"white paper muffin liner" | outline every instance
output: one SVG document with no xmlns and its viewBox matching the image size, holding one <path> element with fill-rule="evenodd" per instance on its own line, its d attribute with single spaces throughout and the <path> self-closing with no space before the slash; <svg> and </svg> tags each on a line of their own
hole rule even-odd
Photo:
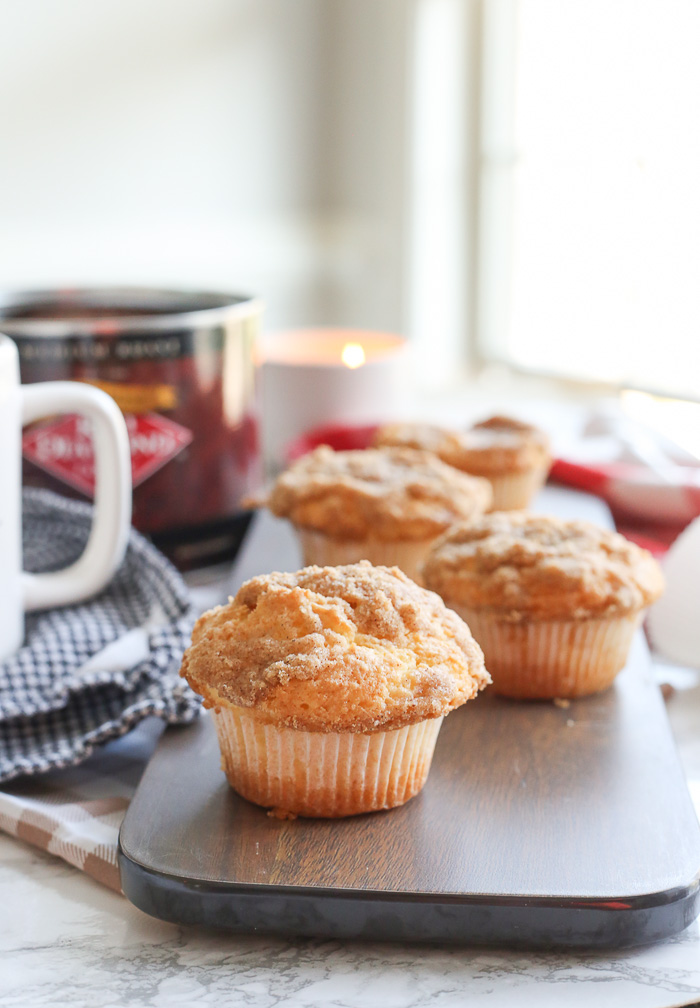
<svg viewBox="0 0 700 1008">
<path fill-rule="evenodd" d="M 335 539 L 319 531 L 295 526 L 302 550 L 304 565 L 332 566 L 350 564 L 366 559 L 374 565 L 397 566 L 415 582 L 421 585 L 420 568 L 437 537 L 424 540 L 411 541 L 401 540 L 394 541 L 374 540 L 347 540 Z"/>
<path fill-rule="evenodd" d="M 548 473 L 549 465 L 545 467 L 538 466 L 526 471 L 487 476 L 492 488 L 493 496 L 490 511 L 518 510 L 528 507 L 537 493 L 542 489 Z"/>
<path fill-rule="evenodd" d="M 222 756 L 222 767 L 232 787 L 245 798 L 263 807 L 310 817 L 343 817 L 402 805 L 421 790 L 427 778 L 442 717 L 428 720 L 396 730 L 369 734 L 305 732 L 262 723 L 245 708 L 224 708 L 213 713 Z"/>
<path fill-rule="evenodd" d="M 634 632 L 639 622 L 640 613 L 631 613 L 603 619 L 507 622 L 488 612 L 452 605 L 453 609 L 465 620 L 484 653 L 486 666 L 493 679 L 493 690 L 503 695 L 522 699 L 571 698 L 596 693 L 609 687 L 626 662 Z"/>
</svg>

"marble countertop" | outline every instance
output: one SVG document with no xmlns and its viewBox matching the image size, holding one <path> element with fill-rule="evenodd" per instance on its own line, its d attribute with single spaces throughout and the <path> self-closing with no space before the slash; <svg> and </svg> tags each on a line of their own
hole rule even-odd
<svg viewBox="0 0 700 1008">
<path fill-rule="evenodd" d="M 395 1008 L 473 1006 L 536 1008 L 594 1005 L 598 1008 L 660 1008 L 691 1004 L 700 998 L 700 935 L 696 922 L 680 936 L 649 948 L 619 953 L 524 953 L 499 950 L 279 939 L 202 932 L 154 920 L 63 862 L 0 835 L 0 885 L 5 909 L 0 926 L 0 1006 L 69 1006 L 76 1008 L 119 1006 L 162 1008 L 178 1005 L 220 1005 L 356 1008 Z"/>
<path fill-rule="evenodd" d="M 602 1008 L 663 1008 L 700 1003 L 700 928 L 697 921 L 677 937 L 643 949 L 615 952 L 531 952 L 478 948 L 285 939 L 217 933 L 169 924 L 146 916 L 127 901 L 55 857 L 0 833 L 0 888 L 4 911 L 0 917 L 0 1008 L 69 1005 L 73 1008 L 163 1008 L 180 1005 L 288 1006 L 292 1008 L 376 1008 L 399 1008 L 475 1006 L 533 1008 L 593 1006 Z M 696 806 L 700 809 L 700 674 L 657 664 L 657 677 L 676 686 L 666 706 Z M 200 589 L 202 608 L 211 602 L 204 586 Z"/>
<path fill-rule="evenodd" d="M 168 924 L 148 917 L 130 903 L 58 859 L 0 833 L 0 886 L 4 910 L 0 923 L 0 1008 L 69 1005 L 73 1008 L 132 1006 L 143 1008 L 230 1003 L 239 1006 L 309 1008 L 328 1006 L 335 1008 L 412 1008 L 427 1005 L 444 1008 L 466 1004 L 492 1008 L 594 1005 L 598 1008 L 666 1008 L 700 1002 L 700 929 L 697 921 L 679 936 L 647 948 L 618 952 L 528 952 L 490 949 L 307 940 L 292 940 L 216 933 Z M 698 675 L 659 667 L 661 679 L 674 679 L 678 688 L 667 705 L 692 792 L 700 797 L 700 687 Z"/>
</svg>

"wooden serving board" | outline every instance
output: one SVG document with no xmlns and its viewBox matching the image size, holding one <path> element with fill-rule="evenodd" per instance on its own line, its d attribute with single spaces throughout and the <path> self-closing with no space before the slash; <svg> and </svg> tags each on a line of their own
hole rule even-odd
<svg viewBox="0 0 700 1008">
<path fill-rule="evenodd" d="M 641 634 L 625 669 L 609 692 L 560 707 L 548 702 L 522 703 L 484 694 L 444 719 L 427 785 L 419 795 L 402 808 L 341 820 L 276 820 L 232 792 L 220 770 L 218 748 L 211 719 L 165 733 L 125 818 L 120 837 L 120 862 L 124 892 L 141 909 L 163 919 L 239 930 L 333 937 L 573 946 L 622 946 L 650 942 L 678 932 L 699 912 L 700 832 Z M 255 525 L 237 571 L 241 579 L 251 573 L 246 564 L 270 571 L 264 557 L 271 549 L 285 569 L 284 527 L 264 520 Z"/>
</svg>

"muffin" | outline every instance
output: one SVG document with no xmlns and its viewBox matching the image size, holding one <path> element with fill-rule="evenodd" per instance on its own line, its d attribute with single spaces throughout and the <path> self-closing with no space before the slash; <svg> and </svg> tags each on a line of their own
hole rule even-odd
<svg viewBox="0 0 700 1008">
<path fill-rule="evenodd" d="M 325 817 L 342 817 L 401 805 L 420 791 L 427 777 L 439 728 L 445 714 L 469 700 L 490 681 L 481 651 L 464 622 L 435 595 L 417 586 L 402 571 L 362 563 L 341 567 L 308 567 L 295 573 L 274 573 L 247 581 L 229 603 L 205 613 L 194 626 L 191 645 L 184 655 L 181 673 L 212 710 L 222 753 L 222 766 L 232 787 L 246 799 L 282 814 Z"/>
<path fill-rule="evenodd" d="M 397 565 L 412 578 L 417 579 L 419 566 L 434 541 L 456 522 L 480 516 L 490 506 L 491 492 L 488 481 L 459 473 L 430 453 L 403 448 L 373 449 L 336 452 L 323 445 L 293 463 L 275 482 L 265 501 L 268 508 L 277 516 L 288 518 L 296 529 L 301 544 L 304 564 L 331 565 L 352 563 L 364 559 L 380 565 Z"/>
<path fill-rule="evenodd" d="M 633 634 L 643 610 L 661 594 L 663 587 L 662 571 L 652 555 L 616 533 L 582 521 L 569 521 L 521 512 L 494 512 L 471 524 L 455 527 L 436 543 L 425 564 L 423 574 L 426 586 L 439 593 L 446 603 L 466 620 L 482 649 L 497 692 L 516 698 L 568 698 L 591 694 L 607 688 L 625 664 Z"/>
<path fill-rule="evenodd" d="M 508 417 L 494 416 L 472 426 L 467 432 L 458 432 L 431 425 L 398 423 L 379 427 L 374 439 L 376 446 L 401 446 L 433 452 L 444 462 L 464 472 L 489 479 L 493 494 L 491 510 L 508 510 L 526 508 L 545 482 L 551 463 L 548 437 L 544 432 L 533 426 Z"/>
</svg>

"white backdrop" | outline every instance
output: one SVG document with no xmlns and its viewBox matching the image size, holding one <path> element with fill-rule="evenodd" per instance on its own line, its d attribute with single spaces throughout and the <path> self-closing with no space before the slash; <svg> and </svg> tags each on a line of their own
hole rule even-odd
<svg viewBox="0 0 700 1008">
<path fill-rule="evenodd" d="M 268 326 L 334 322 L 400 330 L 404 320 L 399 284 L 402 269 L 403 159 L 405 39 L 401 30 L 412 5 L 398 0 L 354 0 L 351 6 L 340 0 L 91 0 L 0 0 L 0 36 L 4 40 L 0 72 L 0 286 L 125 281 L 213 285 L 261 294 L 268 304 Z"/>
</svg>

